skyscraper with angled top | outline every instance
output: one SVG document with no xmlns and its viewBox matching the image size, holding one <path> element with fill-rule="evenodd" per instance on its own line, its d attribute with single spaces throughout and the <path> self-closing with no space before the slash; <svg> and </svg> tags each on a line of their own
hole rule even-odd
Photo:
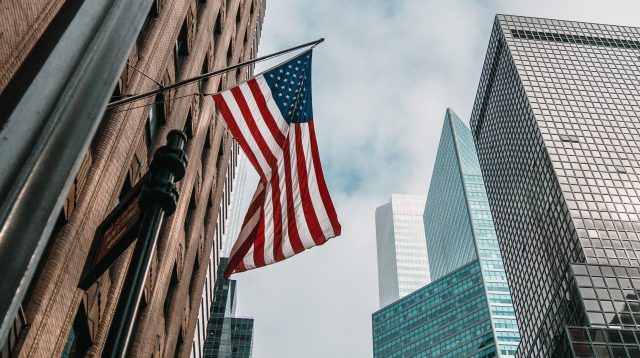
<svg viewBox="0 0 640 358">
<path fill-rule="evenodd" d="M 518 353 L 521 357 L 640 357 L 640 319 L 640 270 L 640 80 L 640 28 L 501 15 L 495 19 L 471 119 L 471 125 L 510 285 L 522 338 Z"/>
<path fill-rule="evenodd" d="M 446 113 L 435 164 L 424 212 L 424 223 L 430 272 L 434 281 L 428 285 L 373 314 L 374 357 L 384 357 L 424 356 L 430 357 L 512 357 L 515 353 L 520 339 L 510 294 L 483 181 L 470 130 L 465 125 L 449 108 Z"/>
<path fill-rule="evenodd" d="M 383 307 L 416 290 L 430 282 L 422 215 L 426 198 L 421 196 L 392 194 L 390 202 L 376 209 L 376 228 L 379 292 L 380 307 Z"/>
</svg>

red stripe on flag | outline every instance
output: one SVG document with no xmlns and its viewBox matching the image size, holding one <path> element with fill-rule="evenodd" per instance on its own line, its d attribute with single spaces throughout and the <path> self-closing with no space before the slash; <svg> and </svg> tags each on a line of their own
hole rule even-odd
<svg viewBox="0 0 640 358">
<path fill-rule="evenodd" d="M 249 146 L 246 140 L 243 136 L 224 98 L 221 94 L 217 94 L 213 96 L 213 97 L 217 107 L 224 119 L 227 125 L 233 136 L 241 147 L 254 167 L 259 173 L 260 177 L 264 178 L 265 176 L 264 172 L 263 172 L 255 155 Z"/>
<path fill-rule="evenodd" d="M 264 228 L 265 224 L 265 215 L 264 208 L 261 212 L 255 239 L 253 243 L 253 252 L 254 266 L 257 267 L 265 266 L 265 254 L 264 250 L 265 242 L 265 232 Z M 267 205 L 266 201 L 263 205 Z"/>
<path fill-rule="evenodd" d="M 332 226 L 335 237 L 341 234 L 341 226 L 338 220 L 337 215 L 328 191 L 322 170 L 313 121 L 308 121 L 309 129 L 309 133 L 313 163 L 321 198 Z"/>
<path fill-rule="evenodd" d="M 307 170 L 302 142 L 301 124 L 294 124 L 295 130 L 297 170 L 298 172 L 298 180 L 302 205 L 305 218 L 312 237 L 314 241 L 318 246 L 325 242 L 324 234 L 319 224 L 317 216 L 315 212 L 309 191 L 307 174 Z"/>
<path fill-rule="evenodd" d="M 287 210 L 288 236 L 293 250 L 296 254 L 305 250 L 301 242 L 297 228 L 295 208 L 294 208 L 292 192 L 292 180 L 291 171 L 295 169 L 292 168 L 290 156 L 290 140 L 287 140 L 283 151 L 285 178 L 285 186 L 287 202 Z"/>
<path fill-rule="evenodd" d="M 258 128 L 251 112 L 244 97 L 242 92 L 239 87 L 235 87 L 230 90 L 238 106 L 254 140 L 257 142 L 259 149 L 263 155 L 272 171 L 277 164 L 277 159 L 276 159 Z"/>
<path fill-rule="evenodd" d="M 280 130 L 267 105 L 266 101 L 257 81 L 254 79 L 250 79 L 248 83 L 250 90 L 253 95 L 259 110 L 269 130 L 280 147 L 283 148 L 285 143 L 286 138 Z"/>
<path fill-rule="evenodd" d="M 227 266 L 224 273 L 224 278 L 229 278 L 232 272 L 238 272 L 245 271 L 244 265 L 242 261 L 252 245 L 259 225 L 255 225 L 254 227 L 245 240 L 241 245 L 238 250 L 233 253 L 229 259 Z M 262 209 L 262 206 L 265 200 L 265 182 L 258 182 L 257 194 L 253 199 L 248 209 L 243 222 L 242 229 L 245 229 L 248 222 L 255 214 L 257 211 Z M 236 268 L 242 263 L 242 271 Z"/>
<path fill-rule="evenodd" d="M 282 238 L 283 234 L 282 225 L 282 210 L 281 206 L 280 199 L 281 194 L 279 184 L 280 186 L 280 178 L 277 170 L 272 172 L 273 176 L 271 180 L 272 194 L 273 217 L 274 227 L 273 254 L 275 262 L 284 260 L 284 256 L 282 248 Z"/>
</svg>

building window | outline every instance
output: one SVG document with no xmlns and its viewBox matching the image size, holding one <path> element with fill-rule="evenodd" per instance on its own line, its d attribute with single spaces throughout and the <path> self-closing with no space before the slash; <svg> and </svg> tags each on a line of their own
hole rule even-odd
<svg viewBox="0 0 640 358">
<path fill-rule="evenodd" d="M 184 339 L 182 333 L 182 329 L 180 329 L 178 338 L 176 344 L 175 352 L 174 353 L 174 357 L 179 358 L 181 355 L 183 348 L 184 343 Z"/>
<path fill-rule="evenodd" d="M 214 28 L 213 38 L 214 40 L 214 47 L 219 45 L 218 44 L 218 40 L 222 32 L 221 26 L 222 22 L 222 10 L 219 10 L 218 13 L 215 23 Z"/>
<path fill-rule="evenodd" d="M 189 140 L 193 137 L 193 118 L 191 110 L 189 110 L 188 115 L 186 119 L 183 131 L 186 135 Z"/>
<path fill-rule="evenodd" d="M 186 215 L 185 214 L 184 226 L 185 238 L 186 240 L 189 230 L 190 225 L 191 227 L 191 223 L 193 220 L 193 216 L 195 213 L 196 205 L 195 190 L 193 190 L 190 199 L 189 204 Z"/>
<path fill-rule="evenodd" d="M 227 66 L 231 66 L 232 65 L 233 53 L 233 46 L 229 45 L 227 51 L 227 56 L 226 54 L 227 62 Z M 232 71 L 231 73 L 233 73 Z"/>
<path fill-rule="evenodd" d="M 194 295 L 194 290 L 198 272 L 200 267 L 200 258 L 199 251 L 196 251 L 196 256 L 194 261 L 194 265 L 192 271 L 192 273 L 189 285 L 189 294 L 192 298 Z"/>
<path fill-rule="evenodd" d="M 148 114 L 146 127 L 147 145 L 150 155 L 155 143 L 160 127 L 165 123 L 164 103 L 162 95 L 158 94 L 155 98 L 154 103 L 150 106 Z"/>
<path fill-rule="evenodd" d="M 204 169 L 206 162 L 207 158 L 211 148 L 210 135 L 210 129 L 208 129 L 206 134 L 205 141 L 203 148 L 201 152 L 201 164 L 203 169 Z"/>
<path fill-rule="evenodd" d="M 174 266 L 172 270 L 172 274 L 171 278 L 163 306 L 163 310 L 165 321 L 166 322 L 168 320 L 170 312 L 171 304 L 175 289 L 178 283 L 177 274 L 176 268 L 174 263 Z M 166 323 L 165 324 L 165 328 L 168 327 Z"/>
<path fill-rule="evenodd" d="M 209 58 L 208 53 L 205 57 L 201 70 L 201 74 L 205 74 L 209 72 L 209 65 L 208 67 L 209 62 Z M 205 90 L 205 86 L 207 82 L 208 78 L 204 78 L 199 81 L 199 91 L 202 95 L 203 94 Z"/>
<path fill-rule="evenodd" d="M 181 64 L 184 58 L 188 53 L 188 23 L 186 18 L 182 25 L 180 32 L 176 41 L 174 50 L 176 79 L 178 78 L 178 72 Z"/>
<path fill-rule="evenodd" d="M 201 10 L 203 6 L 206 2 L 206 0 L 196 0 L 197 8 L 198 11 L 202 11 Z"/>
<path fill-rule="evenodd" d="M 118 198 L 118 202 L 121 202 L 126 196 L 132 188 L 132 184 L 130 179 L 130 175 L 127 174 L 127 175 L 123 184 L 120 191 Z"/>
<path fill-rule="evenodd" d="M 76 357 L 84 357 L 87 351 L 88 351 L 92 344 L 85 308 L 83 303 L 81 303 L 78 308 L 75 318 L 63 350 L 61 357 L 67 358 Z"/>
</svg>

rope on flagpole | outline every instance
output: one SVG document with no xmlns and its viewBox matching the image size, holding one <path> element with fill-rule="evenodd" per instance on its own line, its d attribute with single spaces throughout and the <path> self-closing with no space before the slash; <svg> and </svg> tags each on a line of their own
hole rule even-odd
<svg viewBox="0 0 640 358">
<path fill-rule="evenodd" d="M 158 94 L 199 81 L 203 79 L 218 75 L 252 64 L 270 59 L 296 50 L 307 47 L 313 48 L 324 41 L 324 37 L 320 39 L 267 55 L 230 66 L 211 72 L 187 79 L 150 91 L 144 93 L 123 98 L 110 103 L 107 105 L 107 109 L 109 109 Z"/>
</svg>

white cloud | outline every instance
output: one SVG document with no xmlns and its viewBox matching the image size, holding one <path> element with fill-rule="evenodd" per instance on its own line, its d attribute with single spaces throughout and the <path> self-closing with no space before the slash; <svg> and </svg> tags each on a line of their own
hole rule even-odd
<svg viewBox="0 0 640 358">
<path fill-rule="evenodd" d="M 322 246 L 272 266 L 234 276 L 239 282 L 239 314 L 255 317 L 254 356 L 261 358 L 278 357 L 371 357 L 371 313 L 377 309 L 377 287 L 374 220 L 374 209 L 388 200 L 391 193 L 426 194 L 446 108 L 451 107 L 463 119 L 469 119 L 495 13 L 502 13 L 639 26 L 640 1 L 541 0 L 535 1 L 496 0 L 492 1 L 345 0 L 268 0 L 259 53 L 264 54 L 322 37 L 327 40 L 314 51 L 314 115 L 325 173 L 343 226 L 343 235 Z M 250 182 L 247 191 L 251 195 L 254 186 Z"/>
</svg>

